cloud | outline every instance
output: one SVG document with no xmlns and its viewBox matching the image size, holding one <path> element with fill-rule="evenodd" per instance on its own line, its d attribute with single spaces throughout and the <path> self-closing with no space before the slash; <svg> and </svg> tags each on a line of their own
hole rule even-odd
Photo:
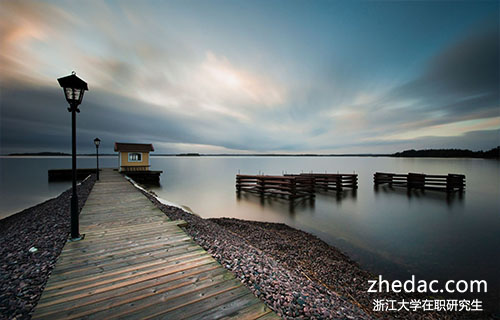
<svg viewBox="0 0 500 320">
<path fill-rule="evenodd" d="M 20 0 L 22 1 L 2 1 L 0 11 L 0 71 L 3 82 L 18 81 L 22 80 L 24 82 L 29 81 L 34 82 L 40 78 L 40 70 L 46 66 L 46 63 L 42 57 L 33 54 L 31 49 L 33 45 L 39 45 L 50 39 L 56 43 L 60 39 L 55 35 L 59 34 L 58 27 L 62 24 L 68 23 L 70 20 L 69 14 L 57 7 L 36 1 Z"/>
<path fill-rule="evenodd" d="M 396 106 L 395 110 L 402 111 L 406 110 L 410 114 L 418 115 L 422 118 L 432 119 L 434 124 L 453 122 L 466 119 L 484 117 L 486 113 L 491 116 L 498 115 L 500 82 L 499 74 L 500 70 L 499 60 L 500 54 L 499 49 L 500 37 L 498 20 L 495 20 L 470 33 L 446 48 L 429 61 L 423 73 L 415 79 L 393 89 L 379 104 L 378 108 L 389 108 Z M 407 106 L 397 108 L 398 104 L 404 103 L 409 102 Z"/>
<path fill-rule="evenodd" d="M 207 113 L 202 116 L 169 109 L 159 109 L 142 101 L 125 97 L 96 89 L 87 93 L 81 106 L 81 112 L 77 117 L 78 145 L 80 152 L 92 151 L 92 142 L 96 135 L 103 140 L 103 148 L 108 148 L 106 152 L 110 152 L 114 141 L 170 143 L 173 153 L 177 144 L 185 150 L 185 144 L 213 146 L 213 150 L 225 149 L 234 151 L 257 150 L 268 150 L 280 145 L 280 141 L 274 138 L 265 130 L 255 131 L 253 125 L 236 121 L 230 116 L 224 116 Z M 1 153 L 19 152 L 19 149 L 42 150 L 50 146 L 57 151 L 69 150 L 70 120 L 62 90 L 42 87 L 18 89 L 2 88 L 2 98 L 0 102 L 0 139 Z M 160 153 L 170 151 L 160 149 Z"/>
<path fill-rule="evenodd" d="M 427 62 L 422 72 L 408 82 L 394 87 L 385 93 L 363 95 L 349 103 L 331 110 L 328 114 L 334 121 L 340 122 L 345 121 L 352 124 L 354 128 L 359 129 L 357 137 L 358 141 L 371 141 L 384 139 L 404 141 L 409 144 L 413 141 L 417 142 L 419 137 L 455 135 L 460 136 L 469 131 L 496 129 L 500 127 L 497 120 L 500 116 L 499 47 L 500 38 L 497 19 L 476 28 L 454 42 L 446 46 Z M 407 140 L 410 136 L 414 140 Z"/>
<path fill-rule="evenodd" d="M 229 24 L 216 24 L 205 15 L 207 30 L 189 20 L 190 16 L 176 17 L 175 6 L 151 7 L 143 4 L 94 2 L 81 8 L 73 4 L 57 7 L 45 2 L 4 1 L 0 13 L 0 70 L 2 75 L 0 105 L 0 145 L 3 153 L 31 149 L 42 150 L 54 148 L 60 151 L 69 150 L 69 115 L 56 78 L 75 70 L 91 86 L 78 117 L 79 149 L 93 151 L 91 142 L 97 134 L 104 141 L 150 141 L 158 144 L 160 152 L 192 151 L 263 152 L 360 152 L 395 151 L 424 143 L 457 143 L 470 148 L 471 137 L 494 143 L 499 114 L 499 45 L 498 19 L 466 34 L 441 48 L 424 66 L 419 74 L 404 74 L 405 83 L 385 79 L 378 71 L 394 65 L 384 60 L 358 63 L 357 59 L 369 54 L 365 51 L 349 54 L 349 43 L 335 42 L 338 46 L 345 45 L 345 54 L 339 55 L 324 43 L 320 45 L 291 37 L 288 44 L 281 39 L 275 47 L 272 37 L 262 42 L 257 38 L 222 39 Z M 246 49 L 245 43 L 256 47 L 254 51 L 268 58 L 261 60 Z M 291 48 L 298 48 L 307 42 L 312 48 L 302 48 L 287 57 Z M 483 132 L 476 136 L 468 132 Z"/>
</svg>

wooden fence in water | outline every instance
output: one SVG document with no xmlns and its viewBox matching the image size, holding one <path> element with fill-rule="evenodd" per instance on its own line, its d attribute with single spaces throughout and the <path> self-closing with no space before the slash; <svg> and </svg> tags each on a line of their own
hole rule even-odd
<svg viewBox="0 0 500 320">
<path fill-rule="evenodd" d="M 376 172 L 374 175 L 374 182 L 375 186 L 383 184 L 387 184 L 390 186 L 405 187 L 409 189 L 419 189 L 424 190 L 424 189 L 444 191 L 448 192 L 461 191 L 465 190 L 465 175 L 458 174 L 438 175 L 430 175 L 419 173 L 400 174 Z"/>
<path fill-rule="evenodd" d="M 295 176 L 281 176 L 259 175 L 244 175 L 238 174 L 236 177 L 236 188 L 238 192 L 244 191 L 249 192 L 254 192 L 264 196 L 265 195 L 276 195 L 287 196 L 290 200 L 303 197 L 314 197 L 314 185 L 310 178 Z"/>
<path fill-rule="evenodd" d="M 314 197 L 317 190 L 329 191 L 330 190 L 341 191 L 347 188 L 357 189 L 357 174 L 332 174 L 310 173 L 303 173 L 301 174 L 287 174 L 282 176 L 260 175 L 236 175 L 236 189 L 238 193 L 242 191 L 258 193 L 263 196 L 268 195 L 274 195 L 285 196 L 292 200 L 304 197 Z"/>
</svg>

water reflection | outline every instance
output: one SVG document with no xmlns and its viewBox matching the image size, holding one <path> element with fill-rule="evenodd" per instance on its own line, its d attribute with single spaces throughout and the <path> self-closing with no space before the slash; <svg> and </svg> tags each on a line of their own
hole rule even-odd
<svg viewBox="0 0 500 320">
<path fill-rule="evenodd" d="M 289 213 L 290 215 L 294 215 L 297 209 L 299 210 L 308 209 L 314 209 L 315 205 L 315 197 L 303 197 L 292 200 L 286 197 L 282 197 L 274 195 L 262 195 L 254 193 L 248 192 L 236 192 L 236 198 L 238 202 L 243 200 L 250 203 L 259 204 L 263 208 L 267 207 L 271 209 Z"/>
<path fill-rule="evenodd" d="M 240 192 L 236 191 L 236 198 L 238 202 L 243 200 L 250 203 L 259 204 L 262 208 L 266 207 L 282 211 L 286 211 L 291 214 L 295 214 L 296 210 L 313 209 L 315 208 L 316 198 L 315 196 L 311 197 L 302 197 L 294 199 L 289 199 L 288 197 L 276 195 L 265 195 L 249 192 Z M 325 191 L 316 191 L 316 194 L 322 197 L 327 197 L 335 200 L 336 204 L 346 200 L 350 200 L 355 201 L 357 197 L 357 191 L 355 188 L 350 190 L 344 190 L 339 192 Z"/>
<path fill-rule="evenodd" d="M 341 202 L 349 199 L 356 200 L 357 196 L 357 189 L 348 189 L 350 190 L 345 190 L 337 192 L 335 191 L 316 191 L 316 194 L 323 196 L 331 197 L 336 199 L 336 202 L 340 203 Z"/>
<path fill-rule="evenodd" d="M 408 197 L 409 202 L 413 198 L 439 201 L 444 202 L 449 206 L 453 205 L 457 203 L 463 204 L 464 200 L 464 191 L 446 192 L 418 189 L 413 189 L 393 187 L 386 185 L 375 185 L 374 188 L 375 196 L 379 196 L 379 193 L 390 194 L 394 194 Z"/>
</svg>

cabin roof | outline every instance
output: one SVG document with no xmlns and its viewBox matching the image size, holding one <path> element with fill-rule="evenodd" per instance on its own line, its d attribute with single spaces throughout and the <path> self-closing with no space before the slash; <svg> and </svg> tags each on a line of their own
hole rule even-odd
<svg viewBox="0 0 500 320">
<path fill-rule="evenodd" d="M 154 148 L 152 144 L 129 143 L 123 143 L 115 142 L 114 147 L 114 151 L 117 151 L 122 152 L 120 151 L 129 152 L 147 152 L 154 151 Z"/>
</svg>

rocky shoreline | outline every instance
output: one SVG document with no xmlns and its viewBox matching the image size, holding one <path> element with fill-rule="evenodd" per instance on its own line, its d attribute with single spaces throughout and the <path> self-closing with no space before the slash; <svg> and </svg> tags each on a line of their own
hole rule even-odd
<svg viewBox="0 0 500 320">
<path fill-rule="evenodd" d="M 70 226 L 70 209 L 71 187 L 57 197 L 0 220 L 0 319 L 30 319 L 30 313 L 38 301 L 49 276 L 62 249 L 68 238 Z M 79 206 L 81 210 L 95 182 L 95 176 L 92 175 L 80 184 L 77 189 L 79 200 Z"/>
</svg>

